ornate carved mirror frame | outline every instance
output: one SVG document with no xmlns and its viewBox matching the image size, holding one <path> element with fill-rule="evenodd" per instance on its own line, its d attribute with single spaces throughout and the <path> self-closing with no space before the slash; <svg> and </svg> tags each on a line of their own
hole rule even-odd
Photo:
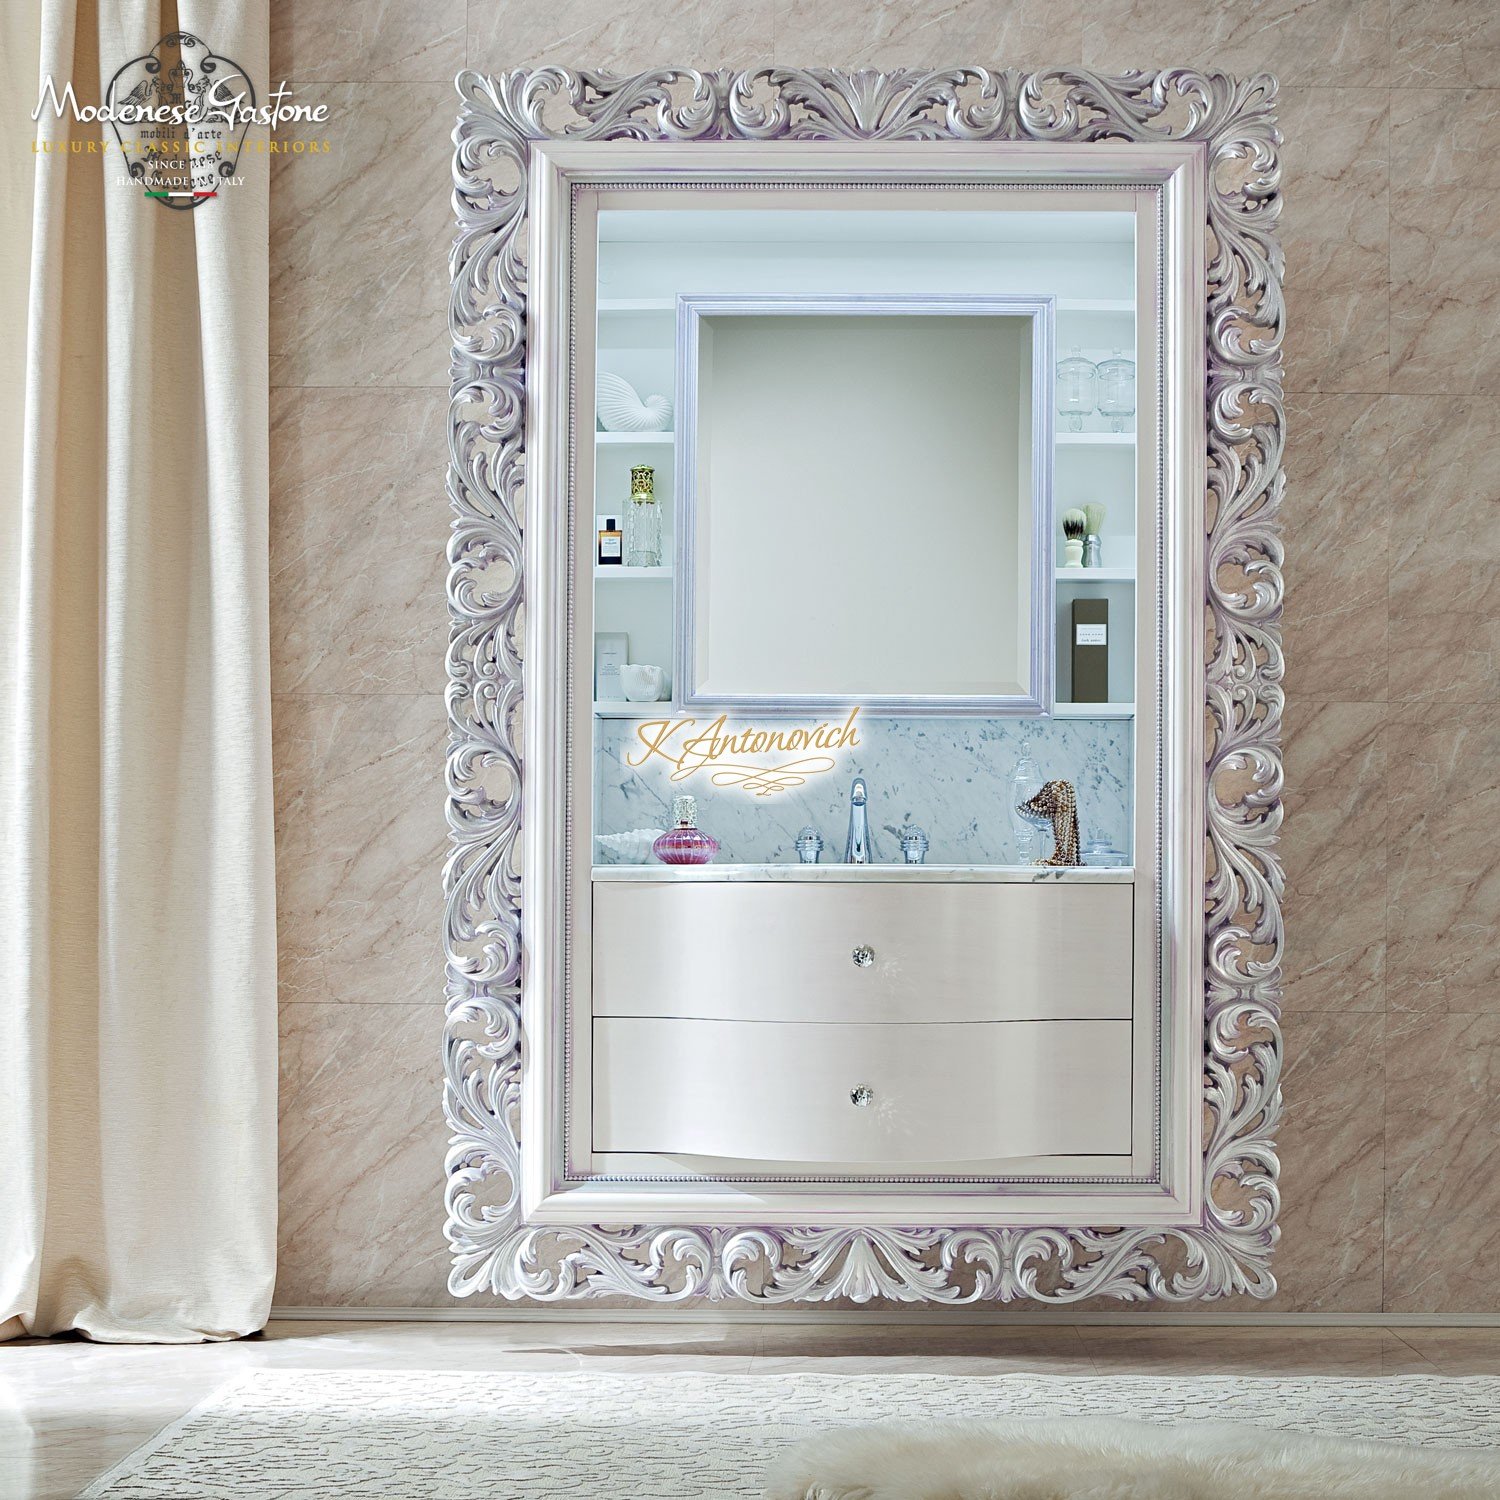
<svg viewBox="0 0 1500 1500">
<path fill-rule="evenodd" d="M 461 77 L 454 175 L 459 232 L 451 258 L 450 579 L 448 814 L 453 848 L 445 870 L 447 1202 L 453 1293 L 546 1299 L 618 1294 L 660 1302 L 736 1297 L 762 1303 L 872 1297 L 960 1304 L 1028 1297 L 1055 1305 L 1092 1297 L 1188 1299 L 1276 1290 L 1268 1264 L 1278 1235 L 1280 869 L 1272 851 L 1281 818 L 1281 549 L 1275 525 L 1282 484 L 1280 179 L 1274 81 L 1184 70 L 1104 76 L 1075 70 L 866 73 L 773 68 L 708 74 L 669 68 L 627 78 L 552 69 Z M 1163 340 L 1177 352 L 1177 390 L 1201 392 L 1205 414 L 1188 449 L 1168 421 L 1159 440 L 1163 483 L 1189 487 L 1173 515 L 1201 517 L 1177 564 L 1205 611 L 1198 619 L 1166 620 L 1166 640 L 1193 641 L 1202 698 L 1181 703 L 1194 755 L 1167 755 L 1158 791 L 1179 888 L 1169 892 L 1193 941 L 1161 960 L 1181 967 L 1203 1065 L 1179 1056 L 1175 1074 L 1192 1085 L 1177 1106 L 1192 1128 L 1197 1165 L 1162 1212 L 1114 1216 L 1100 1229 L 1012 1201 L 1005 1211 L 890 1218 L 844 1212 L 813 1228 L 780 1212 L 757 1224 L 646 1218 L 671 1197 L 600 1200 L 596 1223 L 567 1217 L 549 1174 L 557 1107 L 539 1081 L 549 1075 L 550 1022 L 536 997 L 567 965 L 559 876 L 547 866 L 553 832 L 532 814 L 562 806 L 560 752 L 544 727 L 558 721 L 568 626 L 565 591 L 527 568 L 556 553 L 556 499 L 569 491 L 566 421 L 568 345 L 551 316 L 565 302 L 568 267 L 544 226 L 566 218 L 569 177 L 595 180 L 625 155 L 689 177 L 736 171 L 768 144 L 786 155 L 785 170 L 864 171 L 882 152 L 943 180 L 1130 182 L 1160 185 L 1174 222 L 1193 228 L 1163 266 Z M 1170 293 L 1189 271 L 1203 292 L 1187 317 Z M 538 338 L 528 338 L 528 308 L 545 308 Z"/>
<path fill-rule="evenodd" d="M 676 332 L 675 475 L 673 488 L 676 532 L 675 574 L 679 582 L 674 634 L 674 702 L 680 712 L 727 712 L 736 717 L 800 716 L 811 718 L 848 711 L 849 699 L 835 695 L 718 692 L 698 687 L 700 592 L 709 587 L 698 560 L 699 465 L 698 414 L 701 319 L 727 316 L 824 316 L 833 313 L 891 317 L 948 315 L 958 319 L 1003 316 L 1027 321 L 1031 354 L 1027 438 L 1029 492 L 1020 496 L 1031 540 L 1016 564 L 1029 589 L 1024 665 L 1013 688 L 963 696 L 908 693 L 867 693 L 858 700 L 864 715 L 1034 715 L 1052 711 L 1054 636 L 1052 465 L 1055 297 L 1012 294 L 927 293 L 922 295 L 757 293 L 727 296 L 694 293 L 679 295 Z"/>
</svg>

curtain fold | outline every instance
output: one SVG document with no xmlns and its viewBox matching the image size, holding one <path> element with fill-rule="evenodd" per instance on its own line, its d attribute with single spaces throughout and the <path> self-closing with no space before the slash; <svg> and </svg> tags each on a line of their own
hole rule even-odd
<svg viewBox="0 0 1500 1500">
<path fill-rule="evenodd" d="M 273 1287 L 276 1201 L 276 1012 L 268 606 L 268 156 L 246 151 L 236 185 L 191 211 L 148 200 L 116 152 L 33 151 L 33 143 L 111 142 L 108 126 L 29 114 L 46 74 L 92 105 L 117 68 L 180 28 L 241 65 L 262 96 L 268 86 L 268 0 L 49 0 L 7 7 L 1 27 L 13 95 L 3 127 L 3 365 L 0 575 L 0 1337 L 77 1330 L 100 1340 L 183 1341 L 241 1336 L 263 1325 Z"/>
</svg>

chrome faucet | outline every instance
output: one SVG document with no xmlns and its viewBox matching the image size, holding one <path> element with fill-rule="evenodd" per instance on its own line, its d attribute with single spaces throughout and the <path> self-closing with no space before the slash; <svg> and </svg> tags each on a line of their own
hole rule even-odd
<svg viewBox="0 0 1500 1500">
<path fill-rule="evenodd" d="M 856 777 L 852 784 L 849 828 L 844 859 L 847 864 L 867 864 L 871 862 L 871 853 L 867 809 L 867 787 L 863 777 Z"/>
</svg>

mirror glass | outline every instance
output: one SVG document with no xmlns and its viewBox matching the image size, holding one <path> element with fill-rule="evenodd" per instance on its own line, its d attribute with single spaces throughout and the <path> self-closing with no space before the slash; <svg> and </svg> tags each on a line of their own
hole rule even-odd
<svg viewBox="0 0 1500 1500">
<path fill-rule="evenodd" d="M 691 793 L 726 862 L 761 868 L 795 861 L 798 833 L 817 828 L 831 860 L 842 850 L 852 777 L 869 781 L 876 863 L 900 860 L 903 828 L 924 830 L 930 865 L 1007 865 L 1037 858 L 1047 840 L 1011 812 L 1022 788 L 1057 777 L 1076 787 L 1084 836 L 1124 863 L 1132 852 L 1137 642 L 1154 606 L 1136 576 L 1155 544 L 1139 536 L 1137 495 L 1151 480 L 1153 451 L 1136 444 L 1136 366 L 1145 424 L 1153 422 L 1155 323 L 1138 317 L 1152 272 L 1140 264 L 1138 206 L 1114 196 L 1047 189 L 977 193 L 951 187 L 732 189 L 691 185 L 598 188 L 580 215 L 574 253 L 577 582 L 593 644 L 591 704 L 594 856 L 600 865 L 651 861 L 649 831 L 670 827 L 674 797 Z M 1064 535 L 1064 515 L 1088 509 L 1090 537 Z"/>
</svg>

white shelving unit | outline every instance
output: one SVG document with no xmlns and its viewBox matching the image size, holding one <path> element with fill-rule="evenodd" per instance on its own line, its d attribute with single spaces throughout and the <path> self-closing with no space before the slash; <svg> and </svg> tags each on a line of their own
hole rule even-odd
<svg viewBox="0 0 1500 1500">
<path fill-rule="evenodd" d="M 1060 583 L 1090 583 L 1133 582 L 1137 576 L 1134 566 L 1110 567 L 1070 567 L 1058 566 L 1055 571 L 1056 580 Z"/>
<path fill-rule="evenodd" d="M 1059 719 L 1077 720 L 1082 719 L 1126 719 L 1135 717 L 1136 706 L 1133 702 L 1085 703 L 1058 702 L 1053 705 L 1052 717 Z"/>
<path fill-rule="evenodd" d="M 1098 501 L 1106 505 L 1104 555 L 1131 561 L 1094 568 L 1056 566 L 1055 571 L 1057 625 L 1057 690 L 1064 699 L 1071 690 L 1071 605 L 1075 599 L 1091 597 L 1109 601 L 1109 691 L 1114 701 L 1106 703 L 1056 702 L 1053 717 L 1062 720 L 1134 719 L 1136 576 L 1135 564 L 1137 435 L 1135 431 L 1066 430 L 1059 416 L 1055 433 L 1056 512 L 1059 518 L 1057 544 L 1061 549 L 1060 518 L 1062 511 Z M 1128 300 L 1059 298 L 1058 351 L 1076 346 L 1097 362 L 1110 349 L 1134 349 L 1134 304 Z M 1104 425 L 1102 417 L 1088 417 L 1092 426 Z"/>
<path fill-rule="evenodd" d="M 631 660 L 670 668 L 672 651 L 673 585 L 673 456 L 676 435 L 673 431 L 595 432 L 595 514 L 616 516 L 628 534 L 630 467 L 646 463 L 656 470 L 655 494 L 661 508 L 663 565 L 651 568 L 595 567 L 594 631 L 626 635 Z M 602 295 L 597 302 L 597 367 L 626 379 L 642 397 L 655 393 L 673 397 L 677 295 L 650 295 L 667 289 L 666 285 L 636 271 L 617 283 L 614 290 L 628 295 Z M 595 716 L 602 719 L 640 718 L 670 712 L 670 704 L 595 703 Z"/>
<path fill-rule="evenodd" d="M 621 582 L 640 583 L 658 581 L 669 581 L 673 575 L 673 568 L 668 565 L 653 567 L 633 567 L 622 565 L 600 565 L 596 563 L 594 573 L 596 580 L 611 582 Z"/>
<path fill-rule="evenodd" d="M 625 700 L 594 700 L 593 711 L 596 717 L 631 719 L 665 718 L 671 716 L 673 711 L 670 701 L 636 702 Z"/>
</svg>

